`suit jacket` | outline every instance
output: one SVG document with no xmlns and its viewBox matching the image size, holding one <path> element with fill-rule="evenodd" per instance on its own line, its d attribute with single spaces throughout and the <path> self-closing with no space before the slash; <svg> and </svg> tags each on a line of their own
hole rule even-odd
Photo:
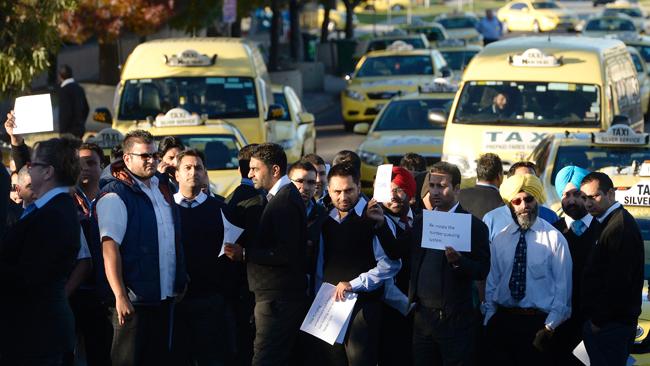
<svg viewBox="0 0 650 366">
<path fill-rule="evenodd" d="M 255 240 L 258 225 L 267 199 L 256 189 L 252 186 L 245 184 L 240 184 L 231 194 L 226 200 L 226 215 L 232 223 L 244 229 L 244 231 L 238 241 L 242 246 L 247 247 L 249 243 Z"/>
<path fill-rule="evenodd" d="M 486 213 L 496 208 L 505 205 L 498 190 L 492 187 L 480 185 L 476 185 L 476 186 L 464 189 L 459 192 L 459 201 L 462 207 L 480 220 L 484 217 Z"/>
<path fill-rule="evenodd" d="M 598 327 L 611 322 L 617 322 L 631 325 L 636 324 L 637 319 L 641 312 L 641 300 L 643 284 L 644 264 L 644 243 L 636 221 L 622 206 L 613 211 L 601 224 L 602 230 L 596 246 L 591 252 L 585 267 L 582 291 L 582 299 L 585 316 Z"/>
<path fill-rule="evenodd" d="M 82 87 L 78 83 L 73 82 L 59 89 L 58 97 L 59 101 L 59 131 L 62 133 L 70 133 L 80 138 L 82 137 L 85 131 L 85 125 L 89 112 L 89 108 L 85 93 Z"/>
<path fill-rule="evenodd" d="M 250 289 L 255 293 L 256 301 L 299 299 L 304 299 L 307 283 L 307 235 L 306 210 L 300 194 L 294 184 L 289 183 L 279 189 L 274 198 L 267 203 L 260 218 L 256 240 L 250 243 L 246 249 L 248 277 Z"/>
<path fill-rule="evenodd" d="M 0 354 L 54 355 L 72 351 L 74 344 L 74 318 L 64 291 L 64 285 L 75 264 L 80 245 L 80 228 L 75 207 L 71 196 L 66 194 L 58 194 L 43 206 L 17 222 L 7 233 L 0 247 L 0 287 L 5 295 L 0 305 Z"/>
</svg>

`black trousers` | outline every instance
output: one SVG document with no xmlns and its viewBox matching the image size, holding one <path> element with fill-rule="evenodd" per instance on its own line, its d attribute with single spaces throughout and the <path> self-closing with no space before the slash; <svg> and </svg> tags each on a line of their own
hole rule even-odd
<svg viewBox="0 0 650 366">
<path fill-rule="evenodd" d="M 234 359 L 233 364 L 239 366 L 247 366 L 251 365 L 253 354 L 253 344 L 255 336 L 254 313 L 255 302 L 253 294 L 249 292 L 247 286 L 241 288 L 239 292 L 239 296 L 228 304 L 232 310 L 235 322 L 235 326 Z"/>
<path fill-rule="evenodd" d="M 170 364 L 170 329 L 172 322 L 172 300 L 166 300 L 155 306 L 134 306 L 135 313 L 120 327 L 115 307 L 109 308 L 111 315 L 111 320 L 113 328 L 113 337 L 111 351 L 112 366 L 154 366 Z"/>
<path fill-rule="evenodd" d="M 575 357 L 572 353 L 575 348 L 582 340 L 582 329 L 584 322 L 583 317 L 576 314 L 559 325 L 554 333 L 552 340 L 552 356 L 556 365 L 561 366 L 581 366 L 585 365 Z"/>
<path fill-rule="evenodd" d="M 413 364 L 412 355 L 413 319 L 413 312 L 406 317 L 398 311 L 382 302 L 382 312 L 380 336 L 379 357 L 378 366 L 409 366 Z"/>
<path fill-rule="evenodd" d="M 70 304 L 75 318 L 75 327 L 77 334 L 77 345 L 83 345 L 84 352 L 87 366 L 107 366 L 111 364 L 110 354 L 112 333 L 113 329 L 109 317 L 108 309 L 101 303 L 93 290 L 78 289 L 69 299 Z M 74 354 L 67 355 L 64 363 L 70 365 L 74 364 Z"/>
<path fill-rule="evenodd" d="M 257 301 L 254 309 L 256 332 L 252 365 L 257 366 L 281 366 L 288 365 L 292 354 L 296 337 L 305 315 L 305 299 L 299 300 L 283 300 Z"/>
<path fill-rule="evenodd" d="M 583 334 L 585 346 L 590 358 L 591 365 L 596 366 L 624 366 L 629 356 L 635 337 L 636 329 L 636 325 L 631 325 L 613 322 L 607 323 L 600 327 L 598 331 L 594 332 L 591 327 L 591 323 L 588 320 L 583 326 Z"/>
<path fill-rule="evenodd" d="M 343 345 L 335 343 L 330 349 L 328 360 L 329 365 L 334 366 L 376 366 L 378 361 L 379 333 L 381 325 L 382 315 L 381 300 L 372 298 L 374 299 L 359 299 L 355 305 L 351 317 L 346 335 L 345 340 Z"/>
<path fill-rule="evenodd" d="M 540 352 L 533 345 L 536 333 L 540 330 L 544 328 L 547 314 L 541 313 L 528 315 L 514 314 L 499 309 L 492 317 L 487 325 L 487 336 L 490 343 L 491 355 L 491 364 L 505 366 L 511 365 L 532 366 L 546 366 L 552 363 L 552 358 L 549 352 Z"/>
<path fill-rule="evenodd" d="M 418 305 L 415 310 L 413 326 L 413 365 L 442 365 L 446 366 L 457 365 L 474 365 L 475 333 L 476 320 L 472 313 L 464 316 L 453 316 L 446 317 L 441 311 Z"/>
<path fill-rule="evenodd" d="M 229 324 L 232 320 L 232 315 L 226 305 L 224 297 L 220 293 L 207 296 L 185 298 L 180 303 L 175 305 L 174 316 L 173 344 L 172 348 L 175 366 L 191 365 L 196 366 L 219 366 L 224 365 L 231 355 L 229 332 L 231 328 Z"/>
<path fill-rule="evenodd" d="M 63 358 L 64 358 L 64 354 L 43 356 L 33 355 L 26 355 L 11 355 L 3 357 L 4 356 L 0 355 L 0 365 L 9 365 L 32 366 L 60 366 L 64 365 Z"/>
</svg>

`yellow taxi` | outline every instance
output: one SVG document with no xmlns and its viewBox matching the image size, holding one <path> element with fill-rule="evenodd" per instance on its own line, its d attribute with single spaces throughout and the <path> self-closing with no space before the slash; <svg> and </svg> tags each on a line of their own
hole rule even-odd
<svg viewBox="0 0 650 366">
<path fill-rule="evenodd" d="M 462 40 L 454 39 L 438 42 L 438 49 L 445 59 L 449 67 L 453 72 L 453 80 L 459 82 L 465 69 L 470 62 L 483 48 L 482 46 L 471 44 L 467 44 Z"/>
<path fill-rule="evenodd" d="M 618 38 L 625 42 L 626 45 L 635 47 L 640 53 L 643 58 L 646 62 L 646 63 L 650 63 L 650 36 L 646 35 L 635 35 L 631 37 Z"/>
<path fill-rule="evenodd" d="M 354 128 L 354 133 L 367 134 L 367 138 L 360 144 L 357 152 L 362 161 L 361 170 L 361 185 L 364 192 L 368 194 L 372 192 L 377 166 L 384 164 L 399 165 L 401 159 L 406 153 L 413 152 L 422 155 L 426 160 L 429 166 L 440 160 L 446 118 L 430 118 L 432 110 L 445 113 L 449 110 L 456 90 L 455 86 L 443 79 L 429 85 L 420 87 L 418 92 L 402 96 L 394 97 L 383 109 L 371 125 L 367 123 L 359 123 Z"/>
<path fill-rule="evenodd" d="M 615 15 L 596 17 L 588 20 L 584 27 L 582 34 L 587 37 L 603 37 L 609 35 L 614 35 L 620 37 L 633 37 L 638 35 L 639 31 L 630 18 L 622 14 Z"/>
<path fill-rule="evenodd" d="M 358 61 L 363 55 L 373 51 L 381 51 L 386 49 L 396 42 L 399 41 L 403 42 L 413 47 L 413 49 L 427 49 L 431 47 L 426 37 L 422 34 L 384 34 L 384 35 L 372 37 L 372 38 L 359 40 L 353 58 Z"/>
<path fill-rule="evenodd" d="M 401 28 L 410 34 L 424 34 L 428 40 L 432 47 L 436 46 L 438 42 L 445 40 L 450 38 L 450 37 L 444 26 L 437 22 L 414 22 L 413 24 L 404 26 Z"/>
<path fill-rule="evenodd" d="M 648 66 L 643 58 L 641 54 L 636 48 L 632 46 L 628 46 L 627 48 L 629 52 L 635 66 L 637 72 L 637 76 L 639 83 L 641 95 L 641 104 L 643 113 L 647 120 L 649 116 L 650 97 L 650 77 L 648 74 Z"/>
<path fill-rule="evenodd" d="M 614 15 L 623 14 L 629 17 L 633 22 L 638 30 L 643 33 L 647 33 L 649 24 L 646 21 L 646 16 L 645 12 L 639 4 L 635 4 L 625 1 L 620 1 L 612 3 L 606 5 L 602 12 L 602 16 L 609 16 Z"/>
<path fill-rule="evenodd" d="M 283 107 L 285 111 L 284 115 L 276 119 L 271 125 L 271 131 L 272 141 L 282 146 L 286 154 L 289 163 L 293 163 L 299 160 L 304 154 L 315 153 L 316 147 L 316 137 L 315 120 L 314 115 L 306 111 L 301 101 L 292 88 L 288 86 L 276 85 L 272 85 L 272 89 L 274 97 L 275 103 Z"/>
<path fill-rule="evenodd" d="M 430 83 L 437 77 L 451 77 L 451 72 L 440 52 L 434 49 L 416 50 L 401 42 L 397 42 L 384 51 L 374 51 L 364 56 L 357 65 L 353 74 L 348 77 L 348 84 L 345 90 L 341 92 L 341 102 L 343 119 L 346 130 L 351 131 L 355 123 L 372 121 L 386 103 L 395 96 L 417 91 L 419 86 Z"/>
<path fill-rule="evenodd" d="M 477 31 L 476 26 L 479 21 L 475 15 L 471 13 L 454 12 L 452 13 L 443 14 L 435 18 L 435 21 L 441 24 L 445 29 L 451 39 L 459 39 L 464 41 L 468 44 L 479 45 L 480 47 L 483 43 L 483 36 Z"/>
<path fill-rule="evenodd" d="M 504 31 L 521 31 L 536 32 L 551 31 L 559 29 L 574 30 L 579 21 L 578 17 L 570 10 L 563 7 L 554 1 L 538 1 L 525 0 L 521 1 L 513 1 L 500 8 L 497 12 L 497 17 L 503 24 Z"/>
</svg>

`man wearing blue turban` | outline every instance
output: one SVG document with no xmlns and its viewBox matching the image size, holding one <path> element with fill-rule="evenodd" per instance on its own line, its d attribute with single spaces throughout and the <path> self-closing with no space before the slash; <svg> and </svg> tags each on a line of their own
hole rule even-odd
<svg viewBox="0 0 650 366">
<path fill-rule="evenodd" d="M 561 232 L 567 240 L 573 264 L 572 273 L 572 313 L 570 318 L 559 326 L 554 337 L 553 353 L 558 365 L 575 365 L 579 363 L 572 354 L 572 350 L 579 344 L 582 338 L 582 326 L 586 320 L 582 310 L 581 298 L 582 282 L 582 275 L 586 261 L 592 249 L 596 244 L 601 231 L 600 223 L 589 214 L 585 207 L 584 195 L 580 190 L 580 186 L 583 179 L 590 172 L 585 169 L 575 166 L 566 166 L 559 171 L 555 179 L 555 188 L 558 195 L 561 199 L 564 215 L 552 225 Z"/>
</svg>

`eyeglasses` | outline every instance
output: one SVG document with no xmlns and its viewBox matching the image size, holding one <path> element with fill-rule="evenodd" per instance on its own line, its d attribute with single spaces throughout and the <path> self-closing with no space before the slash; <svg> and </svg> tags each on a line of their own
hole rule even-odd
<svg viewBox="0 0 650 366">
<path fill-rule="evenodd" d="M 536 199 L 532 196 L 527 196 L 522 199 L 523 198 L 516 198 L 510 201 L 511 203 L 512 204 L 516 206 L 520 205 L 522 202 L 523 201 L 526 203 L 530 203 L 534 201 Z"/>
<path fill-rule="evenodd" d="M 312 180 L 298 179 L 291 179 L 291 181 L 299 184 L 304 185 L 305 183 L 310 185 L 314 185 L 316 184 L 316 180 Z"/>
<path fill-rule="evenodd" d="M 159 153 L 127 153 L 132 156 L 137 156 L 141 158 L 143 160 L 159 160 L 160 156 Z"/>
</svg>

